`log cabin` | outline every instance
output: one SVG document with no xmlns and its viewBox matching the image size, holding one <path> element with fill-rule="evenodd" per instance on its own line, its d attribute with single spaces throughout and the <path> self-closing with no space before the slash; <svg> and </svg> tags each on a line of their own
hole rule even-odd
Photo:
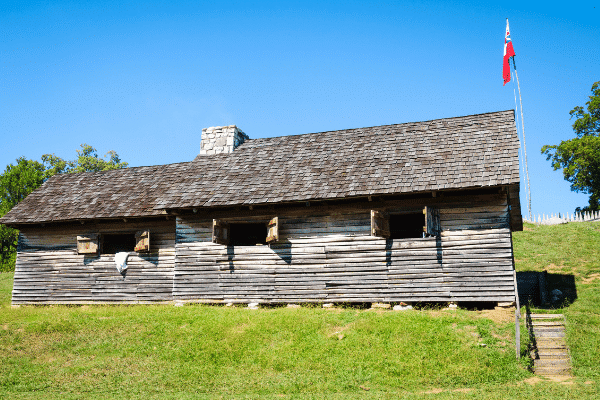
<svg viewBox="0 0 600 400">
<path fill-rule="evenodd" d="M 0 222 L 20 231 L 12 297 L 12 304 L 148 303 L 170 301 L 218 303 L 395 302 L 515 302 L 516 287 L 511 231 L 523 230 L 519 194 L 519 145 L 513 110 L 428 121 L 268 138 L 251 139 L 235 125 L 202 129 L 200 153 L 194 160 L 173 164 L 53 176 L 2 218 Z M 115 256 L 126 252 L 127 269 L 120 271 L 115 267 Z"/>
</svg>

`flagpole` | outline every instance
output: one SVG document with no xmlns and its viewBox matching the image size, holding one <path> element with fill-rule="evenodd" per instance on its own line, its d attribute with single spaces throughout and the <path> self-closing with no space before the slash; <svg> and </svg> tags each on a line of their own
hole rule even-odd
<svg viewBox="0 0 600 400">
<path fill-rule="evenodd" d="M 510 58 L 512 58 L 514 70 L 518 88 L 519 96 L 520 108 L 522 129 L 523 139 L 524 159 L 525 163 L 526 179 L 527 184 L 528 208 L 528 217 L 529 221 L 532 221 L 531 204 L 531 200 L 530 181 L 529 177 L 527 157 L 524 124 L 523 116 L 522 103 L 521 93 L 520 89 L 520 85 L 515 61 L 514 56 Z"/>
</svg>

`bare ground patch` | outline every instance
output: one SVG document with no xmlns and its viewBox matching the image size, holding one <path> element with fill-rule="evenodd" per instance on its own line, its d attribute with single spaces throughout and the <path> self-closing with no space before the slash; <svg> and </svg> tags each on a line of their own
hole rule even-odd
<svg viewBox="0 0 600 400">
<path fill-rule="evenodd" d="M 496 307 L 492 310 L 487 310 L 477 311 L 478 315 L 483 318 L 491 319 L 495 324 L 502 324 L 510 322 L 514 322 L 515 314 L 515 309 L 511 307 L 509 308 L 500 307 Z"/>
<path fill-rule="evenodd" d="M 586 277 L 582 279 L 582 283 L 587 284 L 589 284 L 595 281 L 596 280 L 600 280 L 600 273 L 593 273 L 591 274 L 590 274 Z"/>
<path fill-rule="evenodd" d="M 341 340 L 346 336 L 343 332 L 350 328 L 354 326 L 355 322 L 350 323 L 343 326 L 337 326 L 331 327 L 328 331 L 327 336 L 330 337 L 337 337 L 339 341 L 340 340 Z"/>
</svg>

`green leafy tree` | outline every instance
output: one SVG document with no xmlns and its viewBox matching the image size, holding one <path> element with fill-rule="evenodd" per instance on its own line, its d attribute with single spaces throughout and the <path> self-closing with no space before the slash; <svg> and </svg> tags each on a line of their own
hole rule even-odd
<svg viewBox="0 0 600 400">
<path fill-rule="evenodd" d="M 571 185 L 571 191 L 586 193 L 590 195 L 588 206 L 582 208 L 578 207 L 575 211 L 595 211 L 600 209 L 600 81 L 593 84 L 591 89 L 592 95 L 588 96 L 590 100 L 585 103 L 586 107 L 578 106 L 570 111 L 571 118 L 577 118 L 572 126 L 577 137 L 569 140 L 563 141 L 558 145 L 546 145 L 542 147 L 541 152 L 547 155 L 547 160 L 551 160 L 554 171 L 562 168 L 564 177 Z"/>
<path fill-rule="evenodd" d="M 109 157 L 108 160 L 98 157 L 97 149 L 87 144 L 81 144 L 81 150 L 77 150 L 77 159 L 70 161 L 66 161 L 52 154 L 46 154 L 42 156 L 42 160 L 47 169 L 47 177 L 60 173 L 96 172 L 125 168 L 128 166 L 128 163 L 122 161 L 116 152 L 111 150 L 103 157 Z"/>
<path fill-rule="evenodd" d="M 17 159 L 17 165 L 9 164 L 2 175 L 0 175 L 0 217 L 4 215 L 13 207 L 30 193 L 42 184 L 45 178 L 45 168 L 39 161 L 33 161 L 22 157 Z M 18 234 L 17 230 L 0 224 L 0 271 L 5 271 L 14 269 L 14 262 L 15 258 Z"/>
<path fill-rule="evenodd" d="M 66 173 L 73 173 L 90 171 L 94 172 L 126 168 L 128 163 L 122 162 L 117 153 L 110 150 L 103 158 L 99 157 L 96 149 L 87 144 L 81 144 L 81 150 L 77 150 L 77 158 L 71 161 L 67 161 L 52 154 L 46 154 L 41 157 L 42 162 L 27 159 L 23 157 L 18 158 L 16 165 L 9 164 L 0 176 L 0 217 L 4 216 L 11 209 L 46 180 L 55 174 Z M 0 271 L 9 271 L 14 270 L 18 234 L 17 230 L 0 224 Z"/>
</svg>

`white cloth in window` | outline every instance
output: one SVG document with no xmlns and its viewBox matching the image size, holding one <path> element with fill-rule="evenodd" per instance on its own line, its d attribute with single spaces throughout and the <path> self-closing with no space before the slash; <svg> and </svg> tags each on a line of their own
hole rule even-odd
<svg viewBox="0 0 600 400">
<path fill-rule="evenodd" d="M 115 254 L 115 261 L 116 267 L 119 273 L 121 273 L 127 269 L 127 260 L 129 253 L 127 252 L 119 252 Z"/>
</svg>

